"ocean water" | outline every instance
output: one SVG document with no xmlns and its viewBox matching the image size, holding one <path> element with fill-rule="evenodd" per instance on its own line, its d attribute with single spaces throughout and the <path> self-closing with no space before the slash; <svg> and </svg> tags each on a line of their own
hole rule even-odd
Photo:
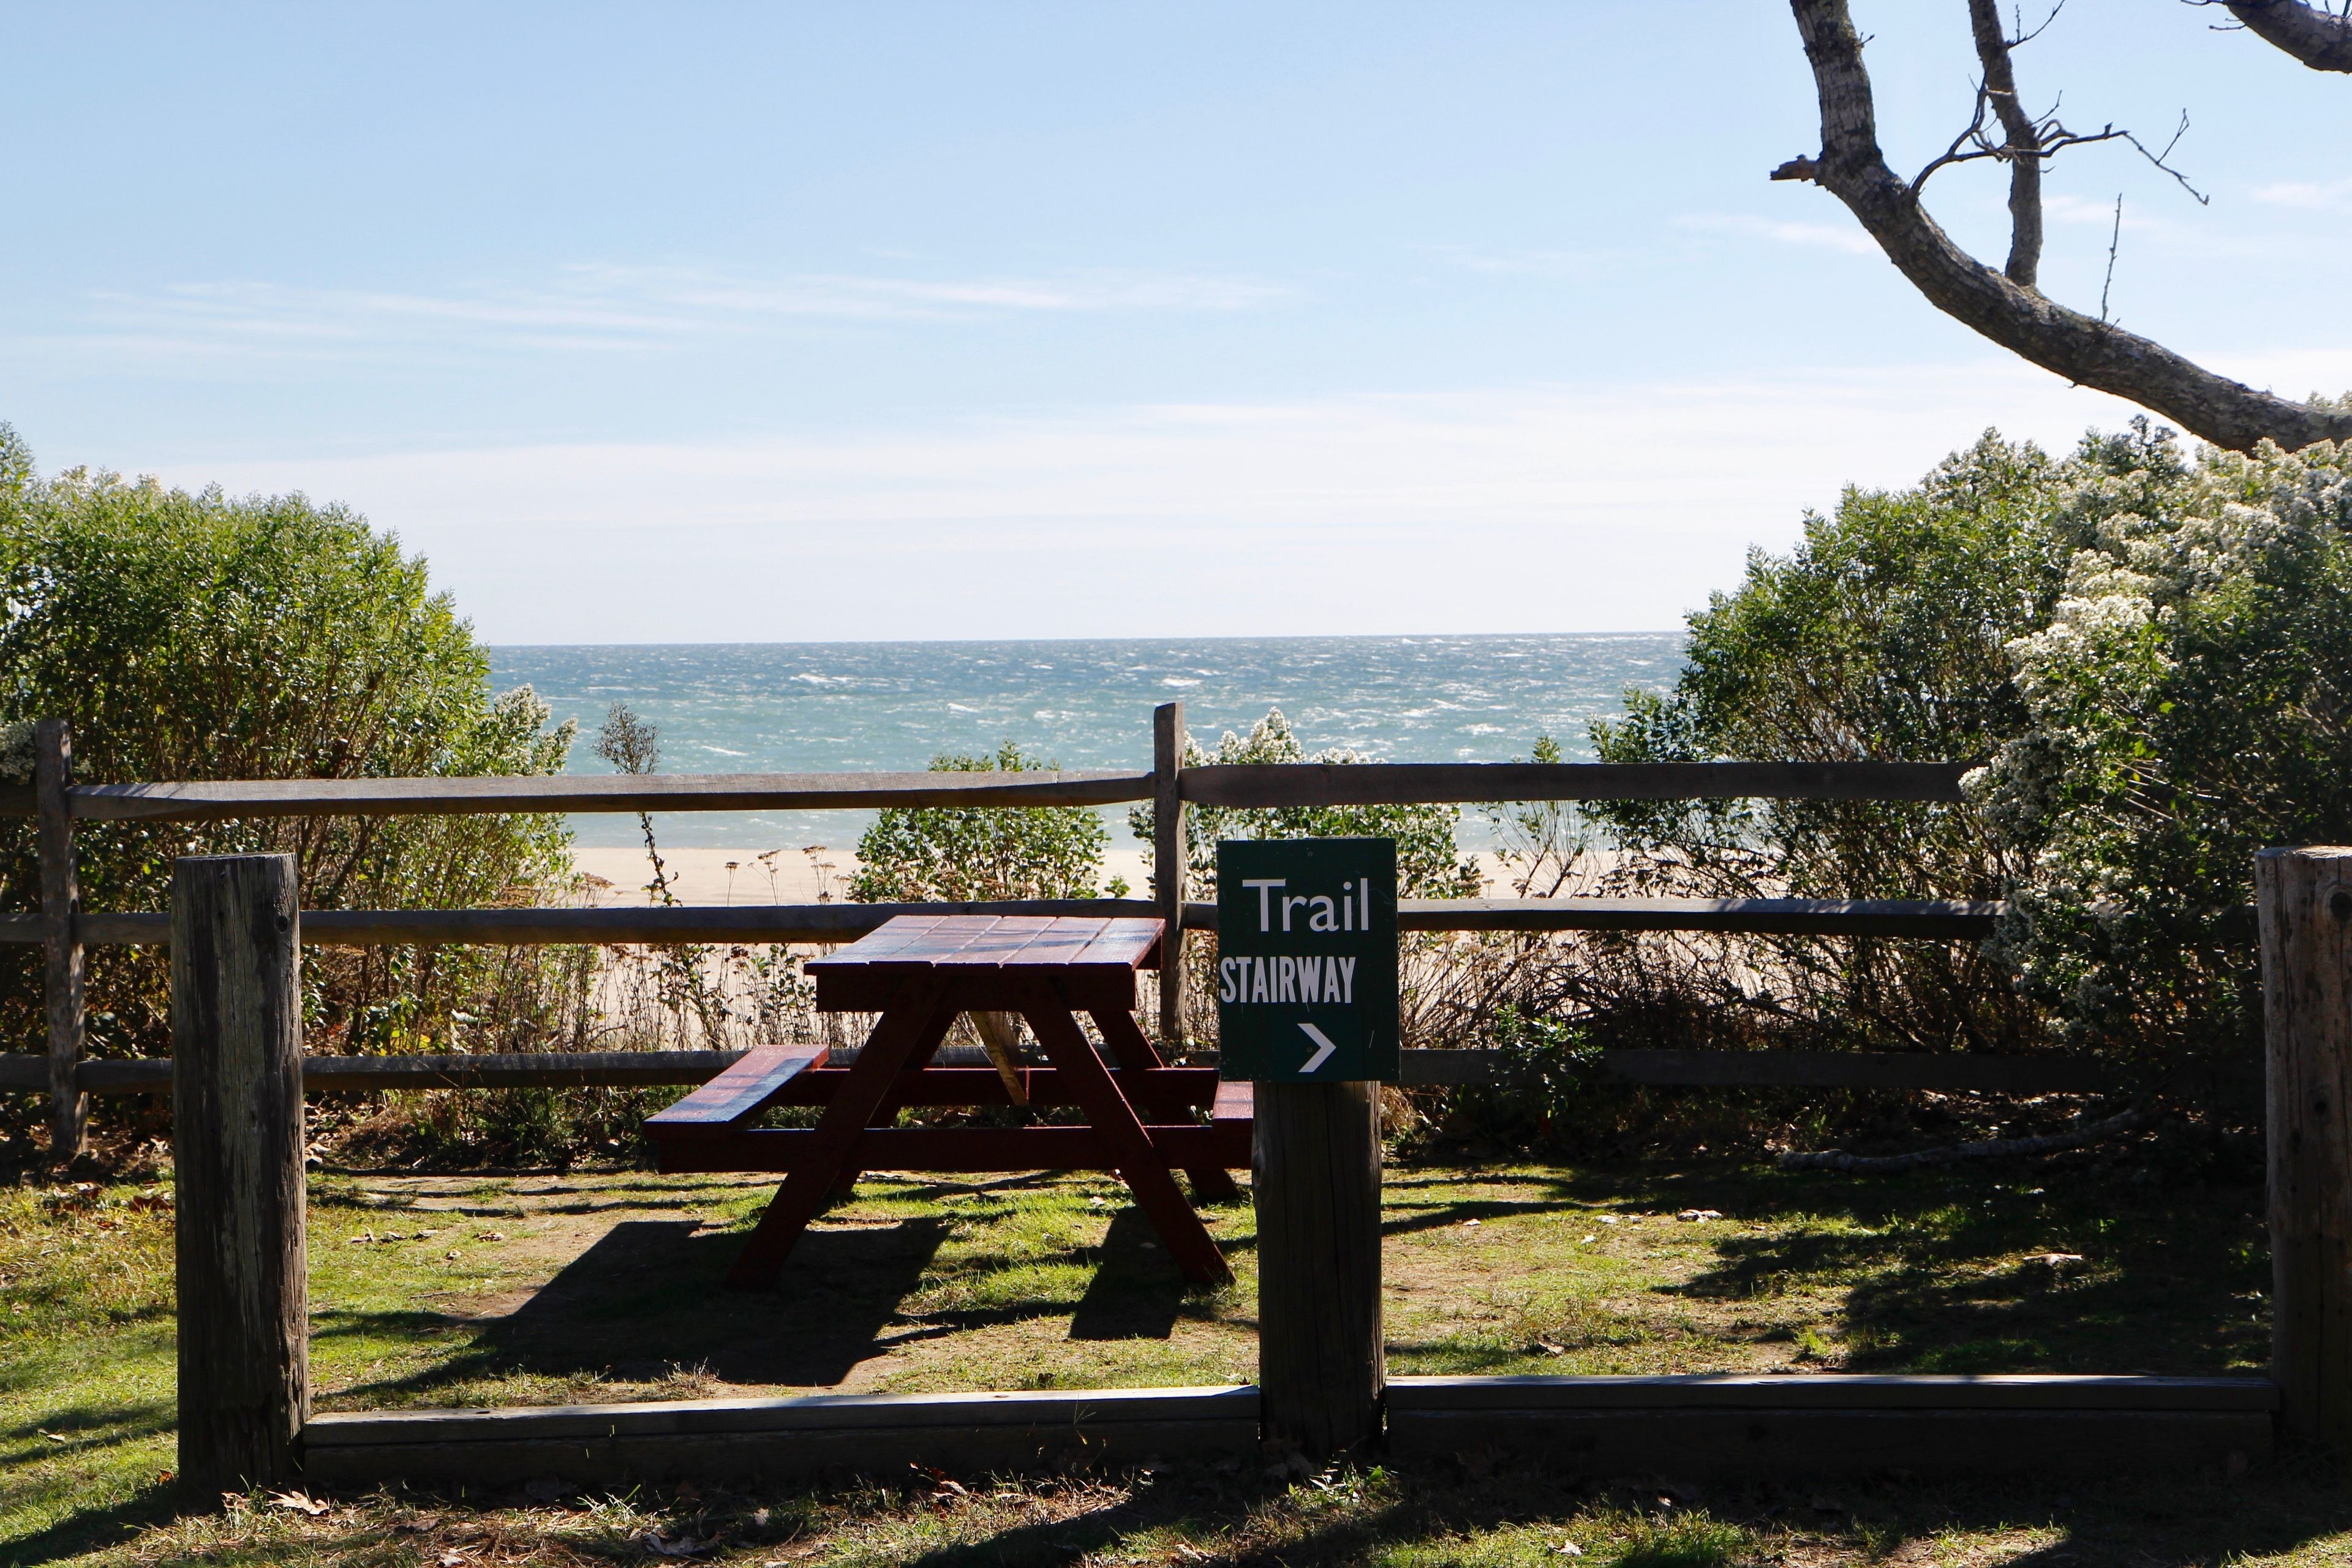
<svg viewBox="0 0 2352 1568">
<path fill-rule="evenodd" d="M 1150 766 L 1152 708 L 1181 698 L 1190 731 L 1205 746 L 1280 708 L 1308 751 L 1344 745 L 1396 763 L 1525 759 L 1538 735 L 1552 734 L 1570 757 L 1590 756 L 1586 722 L 1622 712 L 1625 688 L 1665 688 L 1683 665 L 1680 633 L 1473 637 L 499 647 L 489 650 L 499 689 L 527 683 L 582 731 L 571 771 L 610 772 L 590 743 L 612 706 L 623 702 L 657 727 L 663 771 L 714 773 L 921 769 L 939 753 L 991 752 L 1009 739 L 1027 754 L 1073 768 Z M 656 820 L 665 843 L 761 850 L 817 843 L 853 846 L 871 814 L 845 812 L 670 814 Z M 623 846 L 638 841 L 631 816 L 575 817 L 581 844 Z M 1476 824 L 1465 817 L 1465 847 L 1476 847 Z M 1124 824 L 1114 821 L 1114 843 L 1128 842 Z"/>
</svg>

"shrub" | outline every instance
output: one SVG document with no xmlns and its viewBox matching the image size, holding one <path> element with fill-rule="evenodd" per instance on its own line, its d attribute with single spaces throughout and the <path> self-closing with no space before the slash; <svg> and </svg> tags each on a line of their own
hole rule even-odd
<svg viewBox="0 0 2352 1568">
<path fill-rule="evenodd" d="M 1998 945 L 2070 1041 L 2123 1055 L 2173 1058 L 2250 1051 L 2259 1042 L 2260 1005 L 2257 957 L 2242 907 L 2252 900 L 2252 855 L 2263 846 L 2352 838 L 2352 447 L 2324 443 L 2290 455 L 2267 443 L 2249 456 L 2205 448 L 2189 459 L 2143 418 L 2127 434 L 2085 443 L 2079 477 L 2053 523 L 2073 549 L 2053 615 L 2010 645 L 2029 722 L 1969 784 L 1990 823 L 2026 857 L 2016 888 L 2019 913 Z"/>
<path fill-rule="evenodd" d="M 1121 879 L 1107 889 L 1097 884 L 1108 835 L 1097 813 L 1084 807 L 891 807 L 882 809 L 857 846 L 860 867 L 848 890 L 860 902 L 954 901 L 1117 897 L 1127 891 Z M 992 756 L 940 755 L 929 764 L 934 772 L 1051 771 L 1059 764 L 1028 758 L 1009 740 Z"/>
<path fill-rule="evenodd" d="M 425 565 L 351 512 L 294 496 L 237 500 L 75 469 L 42 480 L 15 432 L 0 426 L 0 724 L 58 717 L 72 725 L 78 777 L 100 781 L 551 773 L 562 767 L 571 739 L 527 688 L 491 697 L 485 656 L 446 597 L 430 592 Z M 528 901 L 569 877 L 568 835 L 551 816 L 85 824 L 78 836 L 84 906 L 96 910 L 165 908 L 173 859 L 185 854 L 278 849 L 299 855 L 305 907 L 451 907 Z M 543 1032 L 551 955 L 531 950 L 312 949 L 304 966 L 311 1039 L 330 1047 L 408 1048 L 460 1038 L 480 1049 L 526 1045 Z M 89 954 L 89 1039 L 100 1055 L 158 1053 L 168 1042 L 166 962 L 163 949 L 101 948 Z M 30 822 L 0 821 L 0 908 L 37 909 L 38 872 Z M 0 1027 L 19 1041 L 41 1036 L 38 963 L 22 951 L 0 970 Z"/>
<path fill-rule="evenodd" d="M 2030 716 L 2005 645 L 2044 623 L 2063 584 L 2069 546 L 2053 521 L 2078 468 L 1989 434 L 1906 490 L 1847 489 L 1832 516 L 1808 516 L 1802 543 L 1787 557 L 1751 553 L 1744 582 L 1689 617 L 1688 665 L 1669 694 L 1629 693 L 1626 719 L 1592 727 L 1598 752 L 1608 762 L 1742 760 L 1983 760 L 2027 728 Z M 2011 994 L 2003 967 L 1972 946 L 1881 940 L 1649 938 L 1595 940 L 1584 998 L 1620 1042 L 1664 1045 L 1800 1037 L 1822 1045 L 1904 1042 L 1937 1047 L 2011 1044 L 2034 1035 L 2033 1015 Z M 1592 812 L 1633 858 L 1613 874 L 1619 889 L 1731 897 L 1999 898 L 2029 866 L 2017 846 L 1967 807 L 1864 803 L 1606 803 Z"/>
<path fill-rule="evenodd" d="M 1396 839 L 1400 896 L 1441 898 L 1475 895 L 1483 882 L 1475 862 L 1459 856 L 1455 837 L 1461 808 L 1449 805 L 1302 806 L 1274 808 L 1228 808 L 1194 804 L 1185 813 L 1187 898 L 1213 900 L 1215 895 L 1215 847 L 1220 839 L 1277 839 L 1338 837 L 1383 837 Z M 1188 737 L 1184 765 L 1312 763 L 1350 764 L 1377 760 L 1346 748 L 1330 748 L 1307 756 L 1282 712 L 1275 708 L 1244 737 L 1226 731 L 1213 752 L 1204 752 Z M 1150 805 L 1139 805 L 1129 810 L 1129 827 L 1138 838 L 1153 843 L 1155 813 Z"/>
</svg>

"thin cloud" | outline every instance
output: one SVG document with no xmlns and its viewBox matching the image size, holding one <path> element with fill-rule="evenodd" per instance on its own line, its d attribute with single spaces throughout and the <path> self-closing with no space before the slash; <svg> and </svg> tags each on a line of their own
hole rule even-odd
<svg viewBox="0 0 2352 1568">
<path fill-rule="evenodd" d="M 2336 181 L 2323 183 L 2289 181 L 2273 183 L 2258 187 L 2249 194 L 2252 200 L 2268 205 L 2301 210 L 2340 211 L 2352 204 L 2352 181 Z"/>
<path fill-rule="evenodd" d="M 2251 234 L 2213 221 L 2185 222 L 2146 210 L 2149 204 L 2126 199 L 2120 224 L 2125 236 L 2143 238 L 2158 249 L 2184 255 L 2250 258 L 2286 254 L 2307 247 L 2307 243 L 2284 235 Z M 2104 236 L 2112 232 L 2117 217 L 2114 199 L 2095 200 L 2053 192 L 2044 197 L 2044 216 L 2053 223 L 2086 228 Z"/>
<path fill-rule="evenodd" d="M 1528 249 L 1499 251 L 1484 251 L 1444 246 L 1434 252 L 1446 262 L 1465 271 L 1490 276 L 1520 277 L 1556 281 L 1590 278 L 1611 258 L 1606 253 L 1583 249 Z"/>
<path fill-rule="evenodd" d="M 1748 215 L 1701 214 L 1677 216 L 1675 226 L 1687 229 L 1744 235 L 1787 245 L 1827 248 L 1860 256 L 1878 255 L 1878 247 L 1858 229 L 1839 226 L 1771 220 Z"/>
<path fill-rule="evenodd" d="M 1256 279 L 1212 274 L 1091 269 L 1044 276 L 949 279 L 842 273 L 737 274 L 701 268 L 581 265 L 529 286 L 483 285 L 436 292 L 303 288 L 268 281 L 191 282 L 144 293 L 95 292 L 82 330 L 48 338 L 56 346 L 168 363 L 223 355 L 272 359 L 349 359 L 356 354 L 457 356 L 524 348 L 569 351 L 644 350 L 753 329 L 803 323 L 956 323 L 1024 315 L 1240 310 L 1278 301 L 1286 290 Z"/>
<path fill-rule="evenodd" d="M 421 550 L 493 641 L 579 641 L 583 604 L 603 637 L 635 639 L 984 636 L 1015 623 L 1055 636 L 1662 626 L 1736 578 L 1748 546 L 1786 547 L 1807 509 L 1832 506 L 1843 483 L 1905 484 L 1990 424 L 2065 450 L 2087 425 L 2119 426 L 2129 407 L 2013 362 L 1988 361 L 1651 384 L 1549 385 L 1289 401 L 1166 404 L 715 440 L 418 447 L 368 455 L 173 464 L 167 480 L 341 499 Z M 891 584 L 888 595 L 799 591 L 808 584 Z"/>
</svg>

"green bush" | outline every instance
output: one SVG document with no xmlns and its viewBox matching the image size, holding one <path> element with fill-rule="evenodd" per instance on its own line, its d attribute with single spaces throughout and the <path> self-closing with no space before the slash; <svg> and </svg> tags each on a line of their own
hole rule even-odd
<svg viewBox="0 0 2352 1568">
<path fill-rule="evenodd" d="M 1109 834 L 1095 811 L 1082 807 L 892 807 L 882 809 L 857 846 L 860 867 L 850 886 L 850 897 L 860 902 L 955 901 L 1118 897 L 1127 890 L 1122 880 L 1106 889 L 1097 884 Z M 1010 740 L 993 756 L 940 755 L 929 764 L 934 772 L 1051 771 L 1059 764 L 1026 758 Z"/>
<path fill-rule="evenodd" d="M 294 497 L 236 499 L 75 469 L 42 480 L 15 432 L 0 426 L 0 720 L 19 740 L 34 718 L 63 718 L 73 729 L 77 776 L 83 781 L 554 773 L 572 741 L 527 688 L 492 697 L 486 657 L 446 596 L 430 592 L 425 565 L 350 511 Z M 299 855 L 305 907 L 458 907 L 530 901 L 569 878 L 568 837 L 557 816 L 448 816 L 84 824 L 78 834 L 84 907 L 99 911 L 164 909 L 173 858 L 187 854 L 278 849 Z M 544 1031 L 549 955 L 524 950 L 310 949 L 304 963 L 312 1048 L 408 1048 L 460 1042 L 482 1049 L 527 1046 Z M 101 948 L 89 954 L 89 1037 L 100 1055 L 160 1054 L 167 1045 L 166 961 L 163 949 Z M 42 1037 L 38 962 L 22 951 L 0 970 L 0 1030 L 21 1050 Z M 0 821 L 0 908 L 37 908 L 38 872 L 30 822 Z"/>
<path fill-rule="evenodd" d="M 1998 945 L 2069 1040 L 2117 1054 L 2159 1058 L 2252 1052 L 2260 1041 L 2259 975 L 2250 921 L 2253 854 L 2264 846 L 2352 839 L 2352 446 L 2318 445 L 2290 455 L 2267 443 L 2249 456 L 2207 448 L 2185 458 L 2170 436 L 2139 420 L 2129 434 L 2085 443 L 2077 478 L 2051 526 L 2072 547 L 2060 597 L 2046 622 L 2010 644 L 2029 721 L 1969 785 L 1987 821 L 2026 858 L 2016 886 L 2020 913 Z"/>
<path fill-rule="evenodd" d="M 2258 971 L 2250 921 L 2252 855 L 2265 845 L 2352 837 L 2352 447 L 2183 454 L 2174 436 L 2140 418 L 2125 433 L 2091 436 L 2064 461 L 1987 437 L 1907 491 L 1848 491 L 1833 518 L 1813 518 L 1792 555 L 1752 557 L 1744 584 L 1691 617 L 1690 666 L 1668 695 L 1630 694 L 1630 716 L 1593 731 L 1607 759 L 1860 758 L 1977 761 L 1963 807 L 1742 802 L 1701 807 L 1628 803 L 1597 810 L 1622 845 L 1657 858 L 1625 880 L 1717 895 L 2011 897 L 2018 913 L 1980 950 L 1916 942 L 1758 942 L 1746 947 L 1745 979 L 1708 986 L 1647 972 L 1691 1033 L 1802 1033 L 1829 1041 L 1977 1045 L 2046 1039 L 2116 1057 L 2169 1059 L 2247 1052 L 2259 1032 Z"/>
<path fill-rule="evenodd" d="M 1847 489 L 1833 515 L 1807 517 L 1802 542 L 1787 556 L 1751 553 L 1744 582 L 1689 617 L 1688 663 L 1670 694 L 1628 693 L 1628 717 L 1591 730 L 1601 758 L 1612 762 L 1744 760 L 1987 760 L 2030 721 L 2006 644 L 2045 623 L 2062 586 L 2069 548 L 2052 524 L 2077 468 L 1989 434 L 1906 490 Z M 1886 940 L 1597 939 L 1583 1000 L 1621 1043 L 1909 1044 L 1960 1047 L 2019 1044 L 2037 1037 L 2035 1015 L 2014 996 L 2003 966 L 1972 946 Z M 1966 806 L 1738 800 L 1714 803 L 1606 803 L 1591 813 L 1634 858 L 1615 873 L 1619 890 L 1718 897 L 1999 898 L 2030 868 L 2028 857 Z"/>
<path fill-rule="evenodd" d="M 1215 897 L 1215 847 L 1221 839 L 1278 839 L 1337 837 L 1385 837 L 1396 839 L 1401 896 L 1436 898 L 1474 896 L 1483 884 L 1475 862 L 1460 857 L 1455 837 L 1461 808 L 1451 805 L 1304 806 L 1276 808 L 1227 808 L 1193 804 L 1185 812 L 1187 898 L 1212 900 Z M 1375 760 L 1346 748 L 1330 748 L 1307 756 L 1281 710 L 1275 709 L 1243 736 L 1226 731 L 1212 752 L 1188 739 L 1183 766 L 1314 763 L 1349 764 Z M 1154 810 L 1149 804 L 1132 807 L 1129 818 L 1131 832 L 1146 843 L 1154 842 Z"/>
</svg>

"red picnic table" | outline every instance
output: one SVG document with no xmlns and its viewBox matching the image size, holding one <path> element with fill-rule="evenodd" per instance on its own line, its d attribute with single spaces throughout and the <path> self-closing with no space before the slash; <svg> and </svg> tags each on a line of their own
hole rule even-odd
<svg viewBox="0 0 2352 1568">
<path fill-rule="evenodd" d="M 880 1016 L 851 1067 L 834 1068 L 825 1046 L 757 1048 L 645 1124 L 663 1172 L 787 1172 L 732 1269 L 728 1283 L 740 1289 L 769 1286 L 810 1221 L 864 1169 L 958 1173 L 1106 1168 L 1119 1173 L 1186 1278 L 1203 1283 L 1233 1278 L 1215 1243 L 1175 1182 L 1171 1167 L 1185 1169 L 1197 1195 L 1213 1201 L 1239 1194 L 1226 1170 L 1251 1163 L 1251 1085 L 1218 1083 L 1216 1069 L 1168 1067 L 1135 1020 L 1137 970 L 1155 962 L 1163 923 L 1156 918 L 902 915 L 838 952 L 808 963 L 820 1011 L 879 1011 Z M 966 1011 L 1017 1014 L 1026 1019 L 1052 1066 L 1043 1068 L 941 1068 L 929 1062 L 957 1017 Z M 905 1107 L 1007 1105 L 1026 1103 L 1082 1107 L 1087 1123 L 989 1128 L 894 1127 Z M 824 1106 L 814 1130 L 771 1130 L 751 1125 L 771 1105 Z M 1117 1068 L 1112 1070 L 1081 1030 L 1077 1015 L 1090 1016 Z"/>
</svg>

